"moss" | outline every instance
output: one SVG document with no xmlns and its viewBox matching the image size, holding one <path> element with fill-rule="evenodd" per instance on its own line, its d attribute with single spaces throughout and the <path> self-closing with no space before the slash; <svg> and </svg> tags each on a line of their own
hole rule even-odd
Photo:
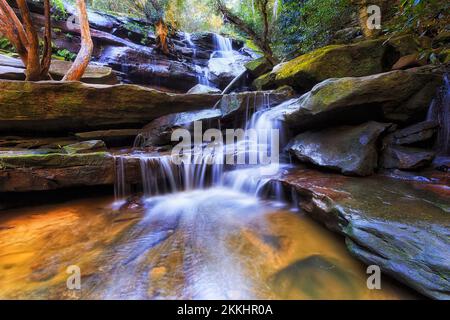
<svg viewBox="0 0 450 320">
<path fill-rule="evenodd" d="M 59 168 L 79 166 L 84 166 L 101 165 L 112 158 L 108 152 L 93 152 L 95 153 L 75 154 L 70 155 L 61 153 L 41 154 L 28 153 L 26 154 L 19 153 L 15 154 L 0 155 L 0 168 L 6 169 L 23 168 L 29 167 L 40 168 L 49 168 L 54 167 Z"/>
</svg>

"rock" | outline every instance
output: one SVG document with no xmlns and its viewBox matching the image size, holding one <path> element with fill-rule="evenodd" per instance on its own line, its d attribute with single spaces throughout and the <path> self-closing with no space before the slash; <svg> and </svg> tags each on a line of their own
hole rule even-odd
<svg viewBox="0 0 450 320">
<path fill-rule="evenodd" d="M 133 143 L 140 130 L 138 129 L 120 129 L 116 130 L 105 130 L 86 132 L 78 133 L 74 136 L 79 140 L 101 140 L 105 142 L 108 147 L 112 147 L 131 146 Z"/>
<path fill-rule="evenodd" d="M 25 80 L 26 76 L 25 74 L 25 70 L 23 68 L 19 68 L 7 66 L 1 66 L 0 64 L 0 79 L 13 80 Z"/>
<path fill-rule="evenodd" d="M 264 92 L 250 92 L 236 93 L 223 96 L 216 108 L 205 110 L 179 113 L 161 117 L 153 121 L 143 128 L 140 134 L 140 141 L 138 141 L 140 146 L 162 146 L 172 144 L 171 139 L 172 131 L 178 128 L 193 129 L 192 124 L 195 121 L 201 121 L 203 130 L 206 130 L 213 127 L 217 128 L 220 119 L 220 128 L 235 128 L 244 126 L 244 121 L 241 121 L 244 117 L 249 115 L 258 109 L 267 107 L 268 102 L 272 106 L 277 104 L 287 99 L 293 94 L 292 89 L 284 88 L 280 90 Z"/>
<path fill-rule="evenodd" d="M 116 85 L 112 86 L 87 84 L 76 82 L 56 82 L 50 81 L 28 82 L 0 81 L 0 110 L 0 132 L 25 132 L 29 133 L 66 132 L 79 132 L 85 130 L 96 130 L 126 128 L 143 126 L 152 120 L 165 115 L 179 112 L 211 108 L 221 97 L 220 95 L 200 94 L 171 94 L 133 85 Z"/>
<path fill-rule="evenodd" d="M 191 125 L 195 121 L 201 121 L 204 130 L 210 127 L 211 121 L 217 120 L 221 117 L 221 113 L 220 109 L 213 109 L 209 110 L 205 110 L 173 114 L 156 119 L 151 122 L 141 130 L 136 141 L 138 147 L 161 146 L 169 145 L 175 143 L 171 141 L 172 132 L 178 128 L 193 129 Z"/>
<path fill-rule="evenodd" d="M 273 69 L 273 65 L 264 57 L 262 57 L 255 60 L 249 62 L 245 64 L 245 67 L 248 71 L 252 77 L 257 78 L 269 72 Z"/>
<path fill-rule="evenodd" d="M 237 114 L 248 114 L 269 106 L 273 107 L 286 100 L 294 96 L 295 92 L 290 87 L 286 86 L 274 91 L 271 91 L 234 93 L 223 96 L 218 105 L 222 113 L 222 118 L 226 120 L 235 120 Z"/>
<path fill-rule="evenodd" d="M 362 32 L 360 27 L 347 27 L 336 32 L 333 37 L 333 43 L 338 44 L 346 44 L 351 42 L 357 38 L 358 37 L 362 36 Z"/>
<path fill-rule="evenodd" d="M 447 186 L 433 178 L 431 182 L 398 180 L 383 176 L 373 176 L 362 179 L 297 168 L 278 179 L 288 188 L 296 192 L 300 200 L 299 204 L 310 216 L 324 224 L 328 228 L 345 236 L 347 246 L 351 253 L 367 265 L 377 265 L 386 273 L 426 296 L 437 299 L 450 299 L 450 249 L 450 237 L 450 204 Z"/>
<path fill-rule="evenodd" d="M 426 59 L 420 59 L 419 54 L 420 53 L 416 53 L 401 57 L 394 65 L 393 64 L 392 70 L 402 70 L 414 67 L 424 66 L 427 62 Z"/>
<path fill-rule="evenodd" d="M 421 169 L 430 165 L 434 159 L 436 155 L 434 151 L 429 151 L 417 148 L 398 146 L 389 146 L 383 150 L 381 161 L 381 166 L 386 169 L 416 170 Z"/>
<path fill-rule="evenodd" d="M 104 151 L 106 151 L 106 145 L 103 141 L 99 140 L 89 140 L 91 141 L 86 141 L 73 144 L 65 146 L 62 148 L 69 154 L 89 153 L 93 152 Z"/>
<path fill-rule="evenodd" d="M 442 75 L 428 72 L 427 67 L 402 71 L 395 71 L 369 76 L 326 80 L 314 87 L 311 91 L 296 99 L 291 100 L 271 110 L 268 116 L 285 122 L 294 132 L 298 132 L 340 124 L 344 124 L 350 122 L 362 122 L 370 120 L 381 120 L 385 122 L 408 123 L 425 117 L 430 104 L 442 82 Z"/>
<path fill-rule="evenodd" d="M 59 150 L 63 147 L 67 145 L 73 144 L 77 142 L 75 139 L 68 137 L 32 137 L 34 138 L 26 137 L 21 137 L 7 136 L 5 137 L 0 137 L 0 147 L 8 148 L 27 149 L 48 149 Z"/>
<path fill-rule="evenodd" d="M 432 121 L 424 121 L 400 130 L 398 130 L 386 136 L 384 140 L 384 145 L 409 145 L 430 140 L 436 133 L 439 126 L 438 122 Z"/>
<path fill-rule="evenodd" d="M 208 94 L 206 93 L 220 94 L 221 92 L 221 90 L 214 87 L 206 86 L 208 85 L 197 84 L 186 93 L 191 94 Z"/>
<path fill-rule="evenodd" d="M 233 58 L 227 57 L 214 57 L 210 59 L 208 63 L 209 74 L 208 80 L 216 85 L 220 88 L 224 88 L 234 79 L 241 74 L 246 70 L 244 64 L 250 60 L 246 57 L 234 56 Z"/>
<path fill-rule="evenodd" d="M 118 80 L 116 76 L 110 67 L 101 66 L 92 64 L 90 64 L 87 68 L 81 80 L 82 82 L 94 84 L 118 84 Z M 61 80 L 70 68 L 73 62 L 64 61 L 60 60 L 52 60 L 50 69 L 50 73 L 54 80 Z"/>
<path fill-rule="evenodd" d="M 300 161 L 309 162 L 319 166 L 338 171 L 346 175 L 367 176 L 373 174 L 378 164 L 378 154 L 376 145 L 380 135 L 388 129 L 391 125 L 374 122 L 370 122 L 357 126 L 348 126 L 336 127 L 318 131 L 302 133 L 293 139 L 288 146 L 289 151 Z"/>
<path fill-rule="evenodd" d="M 301 91 L 306 91 L 312 88 L 316 84 L 330 78 L 357 77 L 366 76 L 381 73 L 390 70 L 400 56 L 418 52 L 417 46 L 412 36 L 403 36 L 389 40 L 382 39 L 363 41 L 355 44 L 345 45 L 330 45 L 298 57 L 292 60 L 276 66 L 271 73 L 262 76 L 254 81 L 254 86 L 260 90 L 265 89 L 273 89 L 283 85 L 289 85 Z"/>
<path fill-rule="evenodd" d="M 115 168 L 114 157 L 108 153 L 104 152 L 100 152 L 81 154 L 63 154 L 59 153 L 45 154 L 38 154 L 27 152 L 18 153 L 0 154 L 0 192 L 22 192 L 52 190 L 75 187 L 88 186 L 113 185 L 115 178 Z M 140 177 L 138 161 L 131 159 L 126 161 L 126 178 L 128 183 L 136 183 L 140 181 Z"/>
<path fill-rule="evenodd" d="M 118 84 L 118 79 L 110 67 L 106 67 L 93 64 L 90 64 L 86 70 L 81 80 L 82 82 L 96 84 Z M 0 55 L 0 79 L 13 80 L 25 80 L 25 75 L 24 66 L 21 60 L 5 56 L 6 55 Z M 53 59 L 50 68 L 50 74 L 54 80 L 61 80 L 70 68 L 73 62 L 71 62 Z"/>
</svg>

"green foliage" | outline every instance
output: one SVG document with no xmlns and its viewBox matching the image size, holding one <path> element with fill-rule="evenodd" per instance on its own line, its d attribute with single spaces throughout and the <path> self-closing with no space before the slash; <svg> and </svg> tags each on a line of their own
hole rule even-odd
<svg viewBox="0 0 450 320">
<path fill-rule="evenodd" d="M 293 56 L 311 51 L 330 43 L 335 32 L 341 29 L 350 21 L 352 12 L 353 12 L 350 0 L 283 0 L 280 13 L 277 22 L 277 30 L 275 40 L 275 46 L 277 54 L 282 57 L 289 56 Z"/>
<path fill-rule="evenodd" d="M 450 9 L 450 2 L 446 0 L 402 0 L 401 5 L 396 9 L 396 14 L 392 22 L 388 27 L 386 31 L 393 33 L 402 32 L 414 32 L 418 34 L 424 34 L 435 35 L 441 30 L 445 29 L 450 23 L 449 15 Z"/>
<path fill-rule="evenodd" d="M 77 55 L 66 49 L 60 49 L 55 52 L 56 57 L 58 57 L 62 58 L 66 61 L 74 61 Z"/>
<path fill-rule="evenodd" d="M 14 49 L 13 45 L 12 45 L 8 39 L 4 38 L 0 38 L 0 49 L 7 51 L 13 51 Z"/>
</svg>

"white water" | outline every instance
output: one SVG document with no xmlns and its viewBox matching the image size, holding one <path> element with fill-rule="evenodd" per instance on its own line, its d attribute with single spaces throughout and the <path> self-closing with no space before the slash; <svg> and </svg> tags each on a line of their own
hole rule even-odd
<svg viewBox="0 0 450 320">
<path fill-rule="evenodd" d="M 218 149 L 212 154 L 194 153 L 189 163 L 185 162 L 180 165 L 176 165 L 171 155 L 158 156 L 142 153 L 136 153 L 122 157 L 138 158 L 140 164 L 143 190 L 146 197 L 216 187 L 225 187 L 237 191 L 257 196 L 270 196 L 280 201 L 284 200 L 284 191 L 280 183 L 273 182 L 273 178 L 281 171 L 288 168 L 287 164 L 279 165 L 279 159 L 268 165 L 227 165 L 225 158 L 231 154 L 237 159 L 241 155 L 244 159 L 257 158 L 260 162 L 279 150 L 270 149 L 276 145 L 272 139 L 283 140 L 283 131 L 280 123 L 267 116 L 268 112 L 271 108 L 269 94 L 262 95 L 262 99 L 257 99 L 256 92 L 253 100 L 254 104 L 247 103 L 245 129 L 254 131 L 256 136 L 245 136 L 244 140 L 236 141 L 232 147 L 228 146 Z M 125 182 L 123 171 L 123 162 L 116 161 L 118 173 L 116 181 L 118 185 L 116 194 L 124 199 L 126 187 L 121 185 Z M 270 135 L 272 129 L 279 129 L 280 137 Z M 204 146 L 197 150 L 203 151 Z"/>
</svg>

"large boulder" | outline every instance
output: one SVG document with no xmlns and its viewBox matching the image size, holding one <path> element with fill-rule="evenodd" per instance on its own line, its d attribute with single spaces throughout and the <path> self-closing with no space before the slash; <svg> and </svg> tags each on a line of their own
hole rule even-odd
<svg viewBox="0 0 450 320">
<path fill-rule="evenodd" d="M 397 60 L 402 56 L 409 54 L 415 53 L 419 50 L 412 36 L 408 35 L 388 40 L 384 39 L 370 40 L 348 45 L 332 45 L 321 48 L 276 66 L 271 72 L 258 78 L 254 82 L 254 86 L 259 89 L 273 89 L 283 85 L 289 85 L 301 91 L 307 91 L 316 84 L 324 80 L 331 78 L 356 77 L 366 76 L 389 71 Z"/>
<path fill-rule="evenodd" d="M 385 124 L 374 122 L 370 122 L 357 126 L 348 126 L 336 127 L 323 130 L 306 132 L 299 135 L 292 140 L 288 147 L 290 152 L 300 161 L 309 162 L 319 166 L 338 171 L 346 175 L 367 176 L 373 174 L 378 165 L 378 159 L 377 142 L 381 134 L 389 128 L 391 124 Z"/>
<path fill-rule="evenodd" d="M 273 69 L 273 65 L 264 57 L 263 57 L 256 59 L 245 64 L 245 67 L 248 71 L 252 77 L 256 78 L 261 76 L 269 72 Z"/>
<path fill-rule="evenodd" d="M 396 71 L 363 77 L 353 77 L 337 79 L 328 79 L 317 85 L 309 92 L 299 98 L 291 100 L 271 110 L 270 117 L 286 122 L 289 127 L 298 133 L 312 128 L 325 127 L 335 124 L 343 124 L 351 122 L 363 122 L 369 120 L 381 120 L 387 122 L 403 123 L 414 122 L 424 118 L 439 86 L 442 82 L 442 74 L 431 72 L 428 67 L 403 71 Z"/>
<path fill-rule="evenodd" d="M 312 217 L 322 223 L 328 228 L 345 236 L 347 246 L 351 253 L 367 265 L 377 265 L 386 273 L 426 296 L 437 299 L 450 299 L 450 237 L 450 226 L 448 182 L 437 179 L 416 179 L 410 182 L 404 179 L 397 180 L 383 176 L 372 176 L 364 179 L 344 176 L 307 169 L 295 169 L 277 179 L 298 195 L 301 208 Z"/>
<path fill-rule="evenodd" d="M 0 132 L 79 132 L 85 130 L 96 130 L 141 127 L 152 120 L 167 114 L 211 108 L 220 99 L 222 95 L 198 94 L 171 94 L 134 85 L 94 85 L 77 82 L 56 82 L 50 81 L 32 82 L 0 81 Z"/>
</svg>

